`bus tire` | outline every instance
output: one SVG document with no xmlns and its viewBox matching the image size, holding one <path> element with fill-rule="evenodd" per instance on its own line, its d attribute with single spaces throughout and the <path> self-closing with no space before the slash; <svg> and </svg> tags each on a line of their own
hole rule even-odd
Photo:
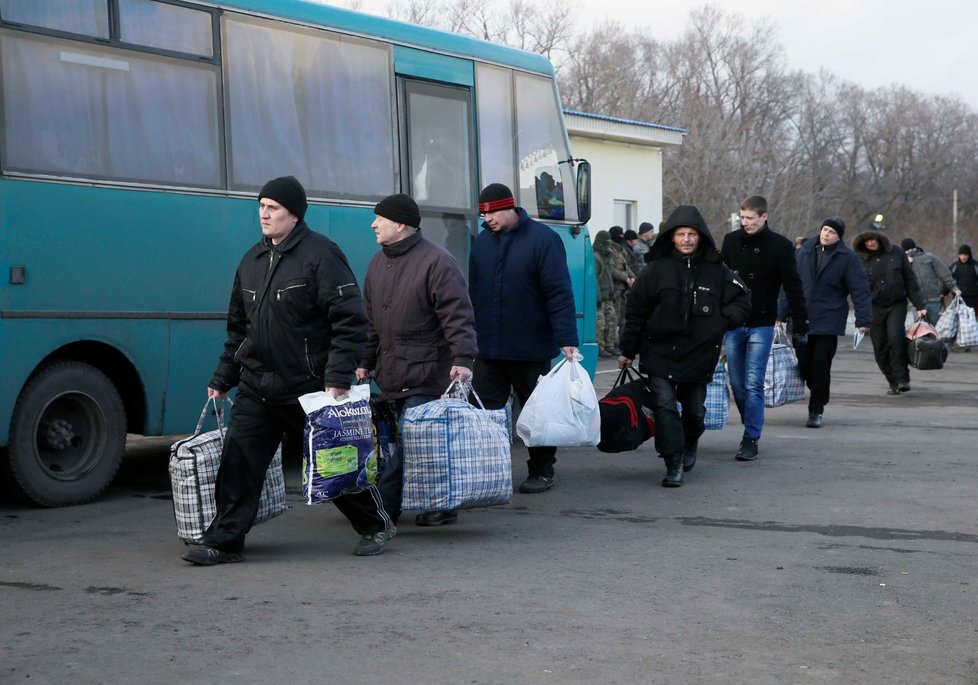
<svg viewBox="0 0 978 685">
<path fill-rule="evenodd" d="M 125 448 L 126 434 L 125 408 L 118 392 L 108 377 L 93 366 L 75 361 L 63 361 L 47 366 L 32 377 L 24 387 L 14 408 L 8 451 L 10 471 L 17 489 L 30 500 L 42 506 L 53 507 L 80 504 L 94 500 L 106 489 L 119 469 Z"/>
</svg>

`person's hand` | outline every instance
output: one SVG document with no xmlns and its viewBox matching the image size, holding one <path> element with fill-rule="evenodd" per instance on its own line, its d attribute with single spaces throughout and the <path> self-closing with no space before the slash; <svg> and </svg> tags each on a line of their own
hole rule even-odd
<svg viewBox="0 0 978 685">
<path fill-rule="evenodd" d="M 808 340 L 807 334 L 801 334 L 797 333 L 792 335 L 792 341 L 793 347 L 797 350 L 801 349 L 807 344 Z"/>
<path fill-rule="evenodd" d="M 462 383 L 466 383 L 470 382 L 473 376 L 472 370 L 462 366 L 452 366 L 449 375 L 451 380 L 457 380 Z"/>
<path fill-rule="evenodd" d="M 634 283 L 636 279 L 634 278 L 627 278 L 627 288 L 631 288 Z"/>
<path fill-rule="evenodd" d="M 365 381 L 370 379 L 371 372 L 367 369 L 362 367 L 355 370 L 355 376 L 358 381 Z"/>
<path fill-rule="evenodd" d="M 567 361 L 574 361 L 574 355 L 578 353 L 578 348 L 573 346 L 566 346 L 560 349 L 564 355 L 564 356 Z"/>
<path fill-rule="evenodd" d="M 344 388 L 338 388 L 334 387 L 326 386 L 325 391 L 330 394 L 333 398 L 337 400 L 345 398 L 349 394 L 349 390 Z"/>
<path fill-rule="evenodd" d="M 228 393 L 226 392 L 222 392 L 211 387 L 208 387 L 208 400 L 214 400 L 223 401 L 227 399 Z"/>
<path fill-rule="evenodd" d="M 865 327 L 860 327 L 858 328 L 859 332 L 863 333 L 864 334 L 868 334 L 870 331 L 870 327 L 867 327 L 863 326 Z"/>
<path fill-rule="evenodd" d="M 633 360 L 623 355 L 618 357 L 618 369 L 630 368 L 632 366 Z"/>
<path fill-rule="evenodd" d="M 956 288 L 951 291 L 955 297 L 960 297 L 961 295 L 961 290 Z"/>
<path fill-rule="evenodd" d="M 919 309 L 918 311 L 917 309 L 917 314 L 922 318 L 926 319 L 927 312 L 926 309 Z"/>
</svg>

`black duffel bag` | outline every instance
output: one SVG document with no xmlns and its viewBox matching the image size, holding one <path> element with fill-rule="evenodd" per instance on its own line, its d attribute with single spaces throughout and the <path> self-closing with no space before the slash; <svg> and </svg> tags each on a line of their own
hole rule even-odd
<svg viewBox="0 0 978 685">
<path fill-rule="evenodd" d="M 943 340 L 932 336 L 923 336 L 908 341 L 908 352 L 910 365 L 920 370 L 933 370 L 942 369 L 948 355 L 947 345 Z"/>
<path fill-rule="evenodd" d="M 634 450 L 655 435 L 655 423 L 649 415 L 650 411 L 643 408 L 652 406 L 651 392 L 646 378 L 636 371 L 624 368 L 619 375 L 613 388 L 599 403 L 601 422 L 601 439 L 596 448 L 603 452 L 612 453 Z"/>
</svg>

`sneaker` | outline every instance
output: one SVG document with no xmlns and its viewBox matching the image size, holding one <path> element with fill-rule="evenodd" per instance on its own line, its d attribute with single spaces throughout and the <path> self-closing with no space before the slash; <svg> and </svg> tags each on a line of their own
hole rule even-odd
<svg viewBox="0 0 978 685">
<path fill-rule="evenodd" d="M 419 526 L 429 527 L 434 526 L 456 524 L 458 517 L 458 510 L 449 510 L 447 511 L 427 511 L 417 515 L 415 519 L 415 524 Z"/>
<path fill-rule="evenodd" d="M 734 458 L 739 461 L 751 461 L 756 460 L 758 453 L 757 440 L 755 439 L 743 438 L 739 448 Z"/>
<path fill-rule="evenodd" d="M 822 424 L 822 414 L 818 413 L 809 413 L 809 417 L 805 425 L 810 428 L 820 428 Z"/>
<path fill-rule="evenodd" d="M 898 391 L 901 393 L 910 392 L 911 388 L 909 381 L 905 381 L 898 384 Z"/>
<path fill-rule="evenodd" d="M 544 492 L 552 488 L 554 484 L 554 476 L 532 475 L 519 485 L 519 492 L 527 494 L 536 494 Z"/>
<path fill-rule="evenodd" d="M 396 534 L 396 528 L 393 527 L 373 534 L 362 535 L 353 553 L 358 556 L 373 556 L 383 553 L 386 542 L 393 538 Z"/>
<path fill-rule="evenodd" d="M 225 552 L 215 548 L 204 545 L 190 545 L 181 557 L 182 559 L 195 565 L 206 566 L 227 563 L 243 562 L 245 559 L 243 552 Z"/>
</svg>

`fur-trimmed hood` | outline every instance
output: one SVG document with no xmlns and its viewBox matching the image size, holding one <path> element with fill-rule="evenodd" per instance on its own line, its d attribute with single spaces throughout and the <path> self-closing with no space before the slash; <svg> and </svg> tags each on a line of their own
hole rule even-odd
<svg viewBox="0 0 978 685">
<path fill-rule="evenodd" d="M 892 247 L 892 243 L 884 233 L 874 230 L 864 230 L 855 236 L 852 242 L 852 249 L 864 260 L 869 259 L 874 253 L 869 251 L 865 246 L 866 241 L 870 239 L 876 239 L 879 243 L 881 252 L 886 253 L 890 251 Z"/>
</svg>

